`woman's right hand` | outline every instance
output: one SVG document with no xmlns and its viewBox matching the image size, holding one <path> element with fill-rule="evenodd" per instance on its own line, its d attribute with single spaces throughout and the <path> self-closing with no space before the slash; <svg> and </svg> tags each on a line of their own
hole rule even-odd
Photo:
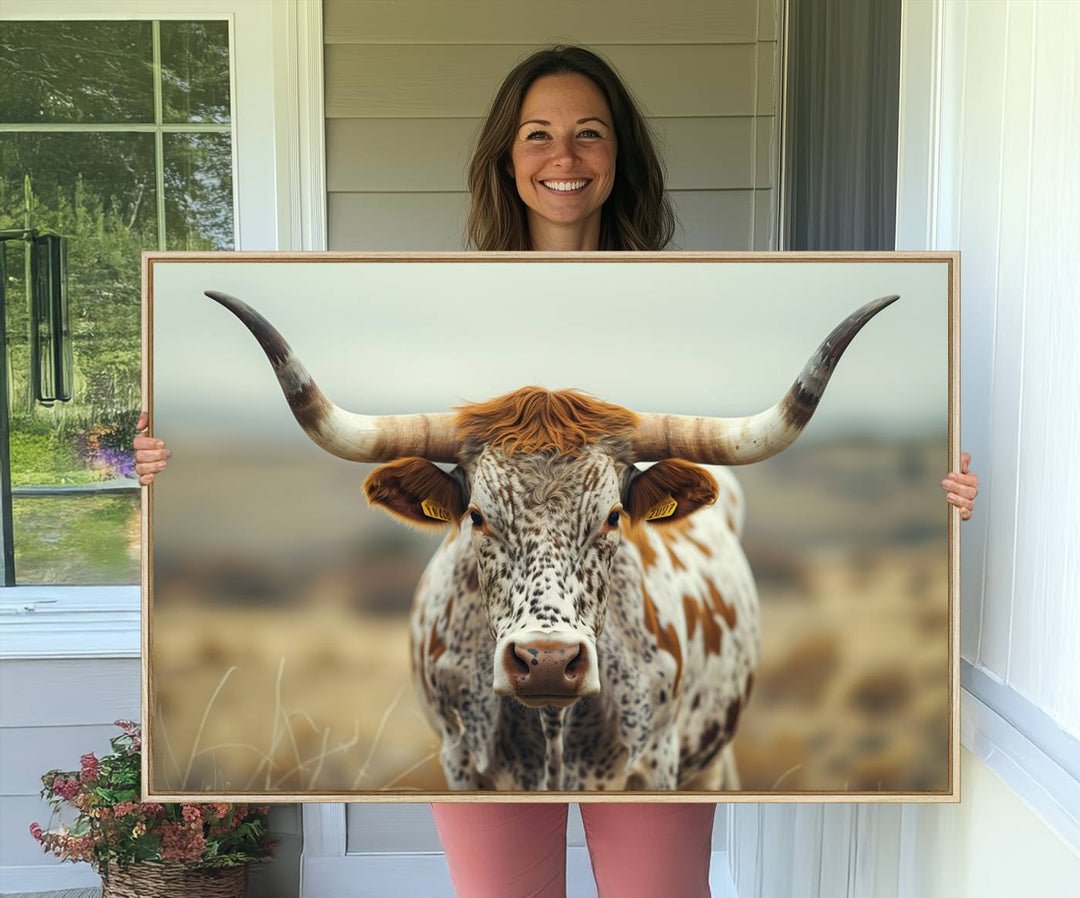
<svg viewBox="0 0 1080 898">
<path fill-rule="evenodd" d="M 171 455 L 163 440 L 143 435 L 136 435 L 133 441 L 133 447 L 135 451 L 135 472 L 141 485 L 148 485 L 153 482 L 155 475 L 166 468 L 166 461 Z M 148 428 L 148 415 L 146 411 L 142 411 L 139 417 L 136 430 L 140 434 Z"/>
</svg>

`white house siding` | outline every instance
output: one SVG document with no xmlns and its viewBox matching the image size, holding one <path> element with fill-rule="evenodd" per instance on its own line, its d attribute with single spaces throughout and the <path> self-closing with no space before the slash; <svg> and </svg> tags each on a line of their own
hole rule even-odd
<svg viewBox="0 0 1080 898">
<path fill-rule="evenodd" d="M 717 4 L 708 0 L 678 0 L 666 6 L 647 0 L 610 0 L 586 3 L 560 0 L 538 6 L 525 0 L 447 3 L 436 0 L 327 0 L 324 6 L 328 220 L 330 250 L 461 250 L 467 209 L 466 170 L 475 137 L 494 92 L 507 70 L 536 47 L 561 42 L 591 45 L 612 61 L 648 112 L 669 170 L 668 184 L 680 223 L 675 242 L 681 250 L 775 249 L 777 199 L 774 184 L 778 131 L 775 123 L 779 101 L 778 0 L 739 0 Z"/>
<path fill-rule="evenodd" d="M 1075 51 L 1080 37 L 1080 4 L 1050 0 L 1007 2 L 947 3 L 943 26 L 948 62 L 941 75 L 954 129 L 941 144 L 940 176 L 952 189 L 940 199 L 938 243 L 948 241 L 963 251 L 965 436 L 990 487 L 978 522 L 969 535 L 961 653 L 966 660 L 1037 707 L 1075 739 L 1080 739 L 1080 606 L 1076 601 L 1080 560 L 1080 478 L 1074 461 L 1080 437 L 1080 256 L 1077 252 L 1080 217 L 1080 68 Z"/>
<path fill-rule="evenodd" d="M 961 654 L 975 698 L 965 700 L 964 744 L 977 756 L 964 759 L 961 808 L 922 809 L 906 821 L 904 838 L 930 864 L 947 871 L 953 857 L 962 858 L 954 883 L 937 876 L 931 889 L 914 877 L 903 895 L 949 896 L 1074 895 L 1080 872 L 1080 631 L 1080 481 L 1075 462 L 1080 433 L 1080 258 L 1076 247 L 1080 228 L 1080 126 L 1080 4 L 1059 0 L 907 1 L 904 12 L 911 26 L 937 38 L 914 43 L 915 33 L 904 36 L 911 73 L 928 69 L 938 78 L 936 131 L 920 142 L 902 123 L 902 185 L 906 172 L 917 174 L 898 211 L 898 232 L 906 247 L 957 248 L 962 252 L 962 441 L 985 483 L 974 518 L 962 529 Z M 906 114 L 918 109 L 920 85 L 914 80 Z M 918 219 L 931 224 L 920 243 Z"/>
<path fill-rule="evenodd" d="M 28 832 L 32 821 L 47 825 L 52 811 L 39 797 L 41 775 L 52 768 L 78 769 L 80 756 L 90 751 L 109 752 L 109 739 L 121 732 L 111 724 L 117 719 L 140 719 L 139 664 L 138 658 L 87 659 L 0 660 L 0 803 L 0 894 L 30 891 L 34 881 L 47 888 L 98 882 L 88 865 L 62 865 L 55 880 L 35 879 L 32 867 L 46 868 L 57 863 L 44 853 Z"/>
</svg>

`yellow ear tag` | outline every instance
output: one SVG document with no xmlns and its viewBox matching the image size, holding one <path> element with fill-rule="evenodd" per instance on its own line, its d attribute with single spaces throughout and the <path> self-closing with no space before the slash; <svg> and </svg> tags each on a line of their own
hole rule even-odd
<svg viewBox="0 0 1080 898">
<path fill-rule="evenodd" d="M 451 517 L 448 511 L 442 507 L 427 500 L 423 500 L 421 506 L 423 513 L 430 518 L 447 522 L 451 522 Z"/>
<path fill-rule="evenodd" d="M 670 497 L 668 499 L 657 504 L 647 513 L 644 519 L 647 521 L 665 518 L 672 516 L 677 509 L 678 505 L 677 501 Z"/>
</svg>

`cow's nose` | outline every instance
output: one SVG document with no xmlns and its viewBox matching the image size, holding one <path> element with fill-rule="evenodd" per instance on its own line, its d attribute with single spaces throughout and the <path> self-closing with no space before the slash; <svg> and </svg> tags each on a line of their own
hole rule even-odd
<svg viewBox="0 0 1080 898">
<path fill-rule="evenodd" d="M 571 644 L 533 640 L 527 643 L 508 643 L 504 653 L 504 664 L 515 695 L 532 698 L 550 697 L 565 698 L 577 696 L 586 678 L 589 668 L 588 652 L 584 643 Z"/>
</svg>

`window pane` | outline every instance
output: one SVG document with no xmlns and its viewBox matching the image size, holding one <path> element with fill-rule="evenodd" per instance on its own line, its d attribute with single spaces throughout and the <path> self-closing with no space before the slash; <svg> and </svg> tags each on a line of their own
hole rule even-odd
<svg viewBox="0 0 1080 898">
<path fill-rule="evenodd" d="M 53 435 L 50 445 L 36 444 L 35 455 L 13 455 L 13 485 L 78 483 L 105 478 L 88 447 L 92 429 L 108 442 L 116 428 L 129 428 L 140 403 L 140 252 L 157 246 L 152 134 L 8 134 L 0 135 L 0 229 L 30 226 L 67 236 L 68 293 L 75 378 L 73 401 L 46 407 L 33 401 L 29 376 L 29 330 L 22 242 L 7 242 L 7 322 L 12 434 L 35 433 L 45 425 Z"/>
<path fill-rule="evenodd" d="M 131 234 L 142 248 L 155 248 L 157 236 L 154 134 L 102 132 L 88 133 L 22 133 L 0 132 L 0 227 L 21 227 L 27 224 L 73 237 L 76 233 L 96 238 L 100 228 Z M 28 176 L 33 197 L 28 211 L 25 180 Z M 140 260 L 133 260 L 137 272 Z M 73 257 L 68 264 L 79 264 Z"/>
<path fill-rule="evenodd" d="M 5 21 L 0 32 L 0 121 L 7 123 L 153 123 L 152 24 L 148 21 L 53 21 L 21 22 Z"/>
<path fill-rule="evenodd" d="M 140 402 L 140 251 L 157 247 L 153 134 L 0 134 L 0 228 L 32 226 L 64 235 L 68 240 L 68 293 L 74 367 L 73 401 L 46 406 L 34 401 L 30 379 L 28 302 L 25 287 L 24 242 L 6 241 L 6 324 L 10 386 L 11 463 L 12 487 L 76 485 L 133 478 L 130 443 Z M 94 583 L 137 582 L 138 566 L 127 543 L 127 516 L 137 504 L 137 491 L 130 496 L 16 497 L 14 530 L 17 582 Z"/>
<path fill-rule="evenodd" d="M 225 250 L 234 247 L 231 136 L 226 133 L 196 134 L 164 134 L 166 235 L 166 245 L 168 250 Z"/>
<path fill-rule="evenodd" d="M 4 242 L 6 304 L 3 326 L 8 344 L 12 484 L 15 490 L 16 575 L 19 583 L 130 583 L 138 581 L 138 490 L 101 492 L 101 481 L 135 484 L 131 444 L 140 402 L 140 252 L 160 246 L 159 217 L 168 221 L 169 247 L 216 249 L 234 246 L 231 134 L 161 135 L 118 131 L 61 133 L 28 131 L 0 133 L 0 229 L 32 229 L 59 234 L 67 239 L 67 278 L 74 377 L 72 402 L 36 403 L 30 376 L 30 324 L 24 242 Z M 55 22 L 4 23 L 0 43 L 0 120 L 33 128 L 40 124 L 154 124 L 153 24 L 149 22 Z M 230 104 L 228 23 L 160 22 L 163 109 L 167 122 L 228 124 Z M 78 487 L 79 494 L 19 496 L 20 489 Z M 166 156 L 163 172 L 156 169 L 156 140 L 162 140 Z M 160 177 L 168 184 L 164 197 L 156 188 Z"/>
<path fill-rule="evenodd" d="M 140 542 L 139 492 L 134 490 L 130 495 L 85 495 L 39 498 L 14 498 L 13 505 L 16 575 L 20 584 L 57 583 L 80 585 L 137 584 L 140 578 L 139 548 Z"/>
<path fill-rule="evenodd" d="M 230 119 L 230 97 L 228 23 L 224 21 L 186 22 L 164 21 L 160 24 L 161 47 L 163 121 L 167 123 L 228 123 Z"/>
</svg>

